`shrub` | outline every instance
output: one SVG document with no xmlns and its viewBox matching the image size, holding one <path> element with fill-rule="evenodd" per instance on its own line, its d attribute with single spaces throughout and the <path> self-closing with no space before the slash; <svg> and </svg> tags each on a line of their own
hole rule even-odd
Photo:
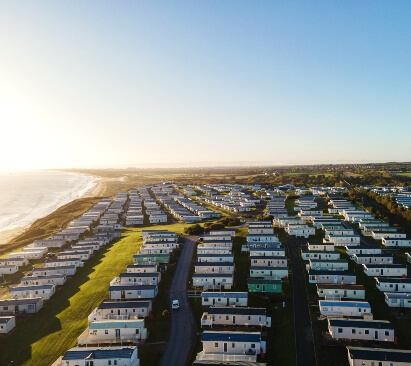
<svg viewBox="0 0 411 366">
<path fill-rule="evenodd" d="M 184 233 L 188 234 L 189 235 L 198 235 L 203 233 L 204 232 L 204 228 L 200 225 L 198 224 L 194 224 L 194 225 L 187 227 L 184 228 Z"/>
</svg>

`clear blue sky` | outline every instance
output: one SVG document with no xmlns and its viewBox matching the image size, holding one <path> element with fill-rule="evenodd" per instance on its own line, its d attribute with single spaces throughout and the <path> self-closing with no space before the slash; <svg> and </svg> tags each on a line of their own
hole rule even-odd
<svg viewBox="0 0 411 366">
<path fill-rule="evenodd" d="M 411 161 L 411 1 L 405 1 L 49 1 L 0 1 L 0 114 L 2 141 L 0 148 L 2 169 L 172 165 L 176 166 L 236 163 L 300 163 L 392 161 Z"/>
</svg>

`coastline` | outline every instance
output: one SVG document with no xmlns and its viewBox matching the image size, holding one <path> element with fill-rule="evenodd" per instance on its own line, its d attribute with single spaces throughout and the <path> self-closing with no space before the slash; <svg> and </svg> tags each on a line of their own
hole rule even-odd
<svg viewBox="0 0 411 366">
<path fill-rule="evenodd" d="M 0 231 L 0 248 L 4 248 L 4 246 L 11 244 L 12 240 L 23 234 L 28 231 L 36 219 L 32 222 L 26 225 Z M 114 180 L 109 178 L 103 178 L 95 176 L 89 175 L 95 179 L 93 186 L 83 193 L 79 198 L 87 198 L 98 197 L 103 195 L 107 188 L 107 184 L 106 180 L 108 181 Z M 46 215 L 39 218 L 39 219 L 43 218 L 57 210 L 63 206 L 58 206 L 53 209 L 53 211 Z M 74 199 L 67 202 L 68 203 L 73 202 Z M 79 174 L 78 172 L 74 174 Z"/>
<path fill-rule="evenodd" d="M 0 231 L 0 247 L 4 246 L 9 244 L 11 240 L 22 234 L 27 230 L 30 228 L 31 224 L 24 226 L 15 228 L 2 231 Z"/>
<path fill-rule="evenodd" d="M 107 191 L 110 184 L 110 183 L 117 182 L 124 182 L 126 179 L 126 177 L 113 178 L 101 177 L 96 176 L 97 180 L 96 185 L 87 192 L 83 197 L 103 197 L 107 195 Z"/>
<path fill-rule="evenodd" d="M 94 175 L 82 174 L 87 175 L 94 178 L 95 180 L 92 187 L 87 190 L 79 197 L 71 200 L 65 204 L 63 206 L 76 200 L 77 199 L 81 199 L 101 197 L 109 196 L 113 194 L 113 184 L 120 183 L 124 183 L 127 178 L 123 176 L 123 177 L 110 178 Z M 33 224 L 38 219 L 28 224 L 26 225 L 0 231 L 0 248 L 4 248 L 6 245 L 10 245 L 14 239 L 25 233 L 29 231 Z M 55 207 L 53 211 L 39 219 L 42 219 L 47 216 L 52 214 L 62 206 L 58 206 L 60 207 Z M 83 173 L 73 173 L 76 174 L 81 174 Z"/>
</svg>

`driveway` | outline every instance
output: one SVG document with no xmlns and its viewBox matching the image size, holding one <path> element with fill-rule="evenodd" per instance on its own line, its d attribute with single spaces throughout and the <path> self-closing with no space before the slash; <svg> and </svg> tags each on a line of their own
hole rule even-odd
<svg viewBox="0 0 411 366">
<path fill-rule="evenodd" d="M 197 332 L 196 322 L 187 297 L 187 282 L 191 267 L 191 261 L 194 254 L 196 237 L 192 236 L 185 238 L 183 247 L 173 277 L 169 292 L 169 304 L 171 309 L 171 301 L 175 299 L 179 301 L 181 308 L 177 310 L 170 310 L 171 316 L 171 328 L 165 352 L 160 362 L 160 366 L 183 366 L 188 365 L 191 358 L 191 354 L 196 340 Z"/>
</svg>

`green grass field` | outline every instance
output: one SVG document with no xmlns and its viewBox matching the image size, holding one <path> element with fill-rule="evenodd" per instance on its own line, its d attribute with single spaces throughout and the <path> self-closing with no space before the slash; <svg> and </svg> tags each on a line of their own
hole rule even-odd
<svg viewBox="0 0 411 366">
<path fill-rule="evenodd" d="M 404 177 L 411 177 L 411 172 L 406 172 L 404 173 L 398 173 L 394 174 L 397 176 Z"/>
<path fill-rule="evenodd" d="M 125 270 L 125 266 L 133 262 L 133 256 L 137 251 L 142 242 L 141 235 L 141 228 L 128 229 L 123 232 L 122 237 L 108 248 L 104 248 L 96 254 L 47 302 L 39 313 L 18 324 L 17 329 L 8 337 L 0 340 L 0 365 L 12 365 L 43 366 L 52 364 L 58 357 L 62 355 L 70 348 L 76 345 L 77 338 L 88 326 L 87 317 L 95 307 L 108 297 L 109 282 Z M 181 234 L 185 225 L 179 224 L 152 226 L 153 229 L 176 231 Z"/>
</svg>

